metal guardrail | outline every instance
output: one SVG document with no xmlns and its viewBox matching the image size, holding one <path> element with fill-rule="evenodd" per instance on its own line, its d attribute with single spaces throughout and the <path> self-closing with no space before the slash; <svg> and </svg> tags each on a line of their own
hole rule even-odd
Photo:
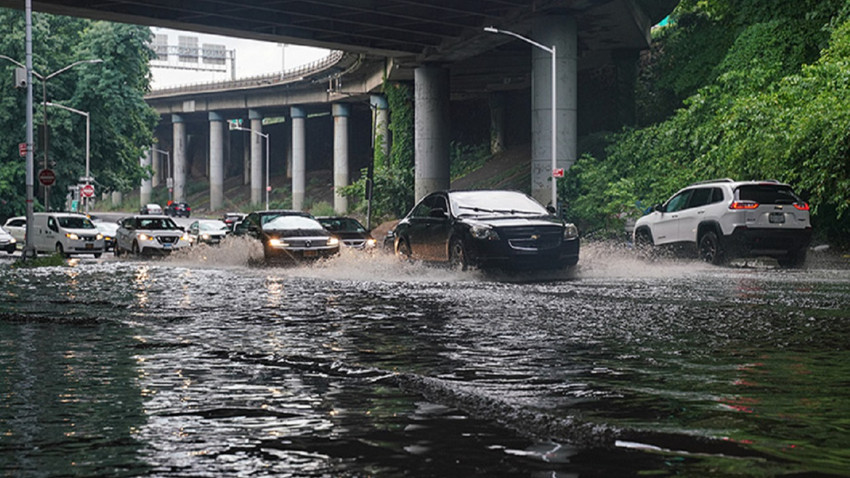
<svg viewBox="0 0 850 478">
<path fill-rule="evenodd" d="M 305 77 L 321 72 L 337 64 L 346 54 L 342 51 L 334 50 L 326 57 L 287 71 L 233 80 L 184 85 L 154 90 L 147 94 L 145 98 L 152 98 L 177 95 L 182 94 L 241 89 L 300 81 Z"/>
</svg>

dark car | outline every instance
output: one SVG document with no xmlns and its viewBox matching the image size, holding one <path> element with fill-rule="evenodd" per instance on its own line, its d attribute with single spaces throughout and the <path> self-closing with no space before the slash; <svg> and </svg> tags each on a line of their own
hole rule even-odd
<svg viewBox="0 0 850 478">
<path fill-rule="evenodd" d="M 325 216 L 316 218 L 322 225 L 326 229 L 332 234 L 341 240 L 345 246 L 358 249 L 373 249 L 376 245 L 376 241 L 361 223 L 355 219 L 350 217 L 331 217 Z"/>
<path fill-rule="evenodd" d="M 533 198 L 520 192 L 496 190 L 480 191 L 445 191 L 432 193 L 421 200 L 395 228 L 393 232 L 395 253 L 400 256 L 419 260 L 448 263 L 463 269 L 468 267 L 535 270 L 563 268 L 577 264 L 579 257 L 579 238 L 577 228 L 555 216 Z"/>
<path fill-rule="evenodd" d="M 189 227 L 188 232 L 193 244 L 203 244 L 216 245 L 221 243 L 229 232 L 229 228 L 223 221 L 211 219 L 201 219 L 193 222 Z"/>
<path fill-rule="evenodd" d="M 191 208 L 188 203 L 184 202 L 173 202 L 167 205 L 164 212 L 167 215 L 175 217 L 190 217 L 191 213 Z"/>
<path fill-rule="evenodd" d="M 253 237 L 262 242 L 265 260 L 269 261 L 298 262 L 302 260 L 309 260 L 332 256 L 338 254 L 340 241 L 325 229 L 314 217 L 309 214 L 297 211 L 281 210 L 274 211 L 262 211 L 250 213 L 245 219 L 234 227 L 234 234 Z"/>
<path fill-rule="evenodd" d="M 230 231 L 233 231 L 234 226 L 238 223 L 244 220 L 247 215 L 243 213 L 233 212 L 228 212 L 221 217 L 221 221 L 225 223 Z"/>
</svg>

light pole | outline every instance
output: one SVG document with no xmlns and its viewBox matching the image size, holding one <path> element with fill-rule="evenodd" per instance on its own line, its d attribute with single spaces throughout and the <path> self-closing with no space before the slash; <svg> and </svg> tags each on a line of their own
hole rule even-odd
<svg viewBox="0 0 850 478">
<path fill-rule="evenodd" d="M 551 160 L 552 201 L 552 206 L 557 212 L 557 192 L 555 172 L 557 168 L 557 156 L 556 152 L 557 146 L 557 82 L 556 67 L 557 61 L 556 46 L 547 47 L 539 43 L 514 32 L 498 29 L 492 26 L 483 28 L 485 32 L 504 34 L 517 38 L 545 51 L 551 54 L 552 58 L 551 74 L 552 76 L 551 89 L 551 121 L 552 125 L 551 140 L 551 151 L 552 155 Z"/>
<path fill-rule="evenodd" d="M 168 195 L 169 203 L 172 199 L 173 179 L 172 180 L 171 172 L 170 153 L 167 151 L 155 148 L 152 148 L 153 151 L 166 156 L 167 164 L 167 184 L 166 184 L 168 191 Z"/>
<path fill-rule="evenodd" d="M 265 192 L 265 210 L 269 210 L 269 193 L 270 189 L 269 176 L 269 134 L 242 127 L 231 121 L 229 123 L 229 129 L 234 130 L 247 131 L 260 136 L 264 138 L 266 143 L 265 160 L 266 165 L 265 178 L 266 191 Z"/>
<path fill-rule="evenodd" d="M 42 105 L 47 106 L 57 107 L 84 116 L 86 119 L 86 147 L 85 170 L 85 177 L 84 180 L 87 187 L 91 182 L 90 169 L 90 114 L 64 105 L 48 102 L 46 102 Z M 85 197 L 85 213 L 88 214 L 89 210 L 89 198 Z"/>
<path fill-rule="evenodd" d="M 44 76 L 33 70 L 32 75 L 39 79 L 42 84 L 42 105 L 47 104 L 46 93 L 46 87 L 47 81 L 78 65 L 86 63 L 91 64 L 104 62 L 102 59 L 91 59 L 89 60 L 81 60 L 68 65 L 54 72 Z M 44 169 L 48 169 L 48 143 L 47 108 L 44 106 L 43 113 L 44 136 L 43 155 Z M 5 55 L 0 55 L 0 57 L 9 61 L 22 68 L 26 67 L 17 61 Z M 45 186 L 45 208 L 49 209 L 49 186 Z"/>
</svg>

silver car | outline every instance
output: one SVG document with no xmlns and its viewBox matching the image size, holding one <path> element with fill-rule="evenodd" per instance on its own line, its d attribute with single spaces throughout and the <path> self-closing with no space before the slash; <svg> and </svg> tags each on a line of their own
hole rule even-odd
<svg viewBox="0 0 850 478">
<path fill-rule="evenodd" d="M 164 215 L 136 215 L 120 219 L 114 247 L 114 253 L 117 258 L 125 253 L 132 253 L 136 255 L 148 255 L 157 254 L 166 255 L 175 250 L 191 246 L 190 236 L 169 217 Z"/>
<path fill-rule="evenodd" d="M 17 240 L 0 226 L 0 250 L 4 250 L 10 254 L 15 252 L 17 248 Z"/>
</svg>

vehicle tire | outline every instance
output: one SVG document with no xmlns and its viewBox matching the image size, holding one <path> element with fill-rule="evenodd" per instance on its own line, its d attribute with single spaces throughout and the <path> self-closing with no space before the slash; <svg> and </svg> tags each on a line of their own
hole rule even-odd
<svg viewBox="0 0 850 478">
<path fill-rule="evenodd" d="M 641 229 L 636 232 L 634 247 L 639 256 L 645 259 L 652 259 L 654 256 L 654 244 L 651 233 L 648 229 Z"/>
<path fill-rule="evenodd" d="M 468 268 L 468 258 L 465 246 L 461 238 L 457 237 L 451 238 L 449 249 L 449 263 L 451 268 L 455 270 L 466 271 Z"/>
<path fill-rule="evenodd" d="M 132 245 L 132 253 L 137 256 L 139 256 L 141 253 L 139 246 L 137 241 L 134 241 Z"/>
<path fill-rule="evenodd" d="M 119 258 L 121 255 L 121 250 L 117 243 L 117 241 L 113 247 L 113 253 L 116 258 Z"/>
<path fill-rule="evenodd" d="M 724 261 L 724 253 L 717 235 L 714 231 L 705 231 L 700 237 L 698 247 L 699 258 L 706 262 L 715 265 L 721 265 Z"/>
<path fill-rule="evenodd" d="M 102 254 L 103 253 L 95 253 L 94 256 L 96 258 L 100 258 Z"/>
<path fill-rule="evenodd" d="M 398 244 L 396 248 L 396 256 L 406 261 L 410 261 L 412 254 L 411 249 L 407 240 L 402 238 L 398 239 Z"/>
<path fill-rule="evenodd" d="M 55 252 L 61 256 L 66 258 L 70 255 L 65 253 L 62 244 L 57 242 L 55 249 Z"/>
<path fill-rule="evenodd" d="M 804 247 L 790 252 L 785 257 L 777 259 L 781 267 L 792 268 L 798 268 L 802 267 L 805 263 L 807 253 L 807 249 Z"/>
</svg>

